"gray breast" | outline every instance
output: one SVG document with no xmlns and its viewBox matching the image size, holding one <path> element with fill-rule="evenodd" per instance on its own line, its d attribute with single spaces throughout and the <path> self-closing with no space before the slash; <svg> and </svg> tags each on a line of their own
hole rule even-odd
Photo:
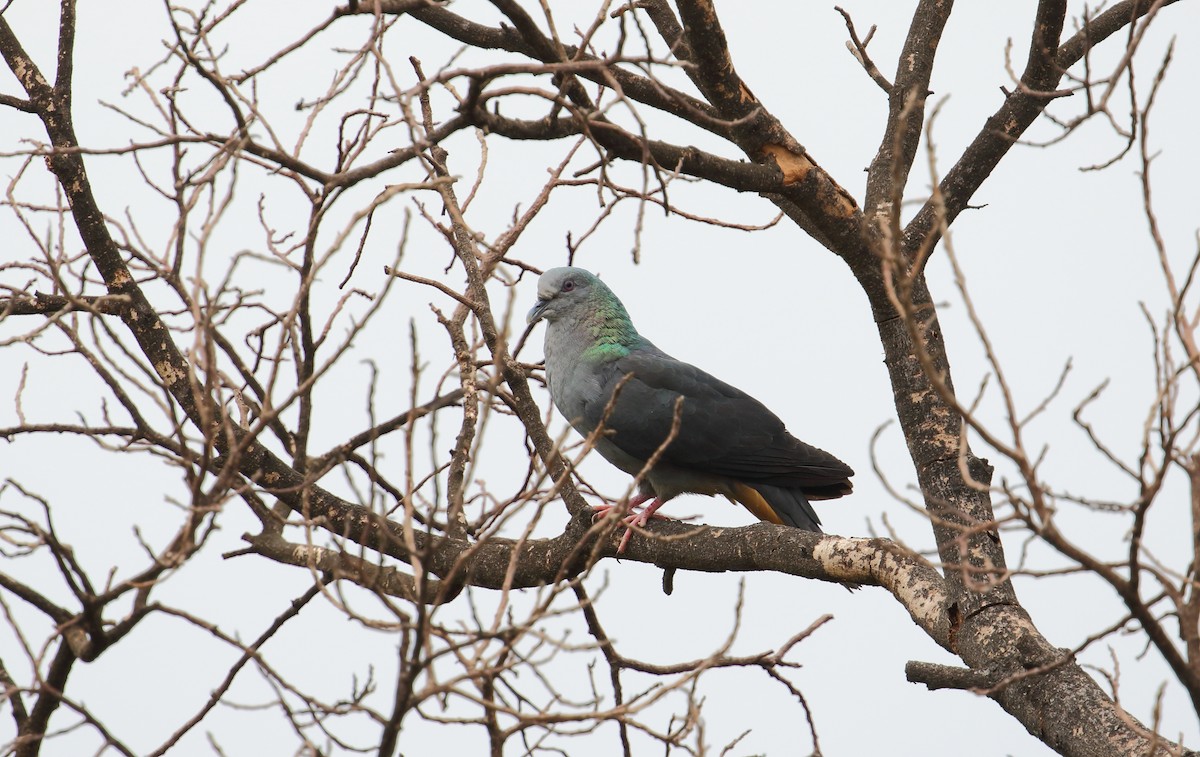
<svg viewBox="0 0 1200 757">
<path fill-rule="evenodd" d="M 582 423 L 589 403 L 597 400 L 601 394 L 599 377 L 592 366 L 582 359 L 584 346 L 564 324 L 552 322 L 547 329 L 545 342 L 546 372 L 552 399 L 560 414 L 582 433 L 586 434 L 593 430 Z"/>
</svg>

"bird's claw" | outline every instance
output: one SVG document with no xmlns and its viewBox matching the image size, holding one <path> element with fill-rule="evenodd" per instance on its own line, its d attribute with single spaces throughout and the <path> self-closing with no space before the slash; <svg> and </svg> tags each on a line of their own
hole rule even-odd
<svg viewBox="0 0 1200 757">
<path fill-rule="evenodd" d="M 634 533 L 636 528 L 644 528 L 649 520 L 654 519 L 667 521 L 672 519 L 653 510 L 649 508 L 640 512 L 636 510 L 622 518 L 622 523 L 627 527 L 616 550 L 617 554 L 623 554 Z M 612 511 L 619 508 L 619 505 L 593 505 L 594 519 L 602 518 Z M 638 504 L 631 501 L 630 508 L 637 508 Z"/>
</svg>

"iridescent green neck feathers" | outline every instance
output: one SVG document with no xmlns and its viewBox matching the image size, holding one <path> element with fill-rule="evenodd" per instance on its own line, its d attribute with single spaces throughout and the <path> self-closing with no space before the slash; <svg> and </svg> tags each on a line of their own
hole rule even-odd
<svg viewBox="0 0 1200 757">
<path fill-rule="evenodd" d="M 594 307 L 581 318 L 583 329 L 590 338 L 590 345 L 582 352 L 582 357 L 589 360 L 604 361 L 614 360 L 627 356 L 640 338 L 624 306 L 607 288 L 600 286 L 593 299 Z"/>
</svg>

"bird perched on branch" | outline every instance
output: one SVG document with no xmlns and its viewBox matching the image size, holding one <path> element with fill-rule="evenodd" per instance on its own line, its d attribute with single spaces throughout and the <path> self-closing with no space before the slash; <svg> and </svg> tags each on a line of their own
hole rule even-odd
<svg viewBox="0 0 1200 757">
<path fill-rule="evenodd" d="M 663 504 L 682 493 L 722 495 L 741 504 L 761 520 L 818 532 L 820 522 L 809 501 L 836 498 L 850 493 L 852 469 L 831 454 L 793 438 L 779 418 L 756 399 L 692 365 L 672 358 L 638 333 L 621 301 L 598 277 L 579 267 L 562 267 L 546 271 L 538 281 L 538 300 L 527 316 L 529 324 L 547 320 L 545 344 L 546 369 L 552 398 L 560 413 L 586 438 L 603 424 L 594 447 L 611 463 L 632 476 L 643 475 L 617 552 L 624 552 L 635 527 L 644 526 Z M 598 514 L 607 513 L 613 506 L 596 507 Z M 635 508 L 650 501 L 640 513 Z"/>
</svg>

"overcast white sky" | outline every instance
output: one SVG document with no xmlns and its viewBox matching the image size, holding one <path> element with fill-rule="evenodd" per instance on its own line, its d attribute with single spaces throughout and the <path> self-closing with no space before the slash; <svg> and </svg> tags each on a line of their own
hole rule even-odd
<svg viewBox="0 0 1200 757">
<path fill-rule="evenodd" d="M 1052 388 L 1066 360 L 1075 365 L 1059 400 L 1031 430 L 1030 447 L 1049 445 L 1043 474 L 1057 489 L 1122 502 L 1134 494 L 1070 424 L 1070 409 L 1106 378 L 1111 387 L 1094 411 L 1095 424 L 1120 454 L 1134 455 L 1153 393 L 1152 343 L 1138 303 L 1161 317 L 1166 295 L 1143 219 L 1133 156 L 1100 173 L 1078 170 L 1113 156 L 1121 141 L 1102 123 L 1092 123 L 1053 149 L 1015 148 L 953 228 L 953 244 L 1018 400 L 1030 409 Z M 868 445 L 872 433 L 894 416 L 890 388 L 866 302 L 845 265 L 788 223 L 752 235 L 649 212 L 641 241 L 641 265 L 632 265 L 634 215 L 631 203 L 582 248 L 576 263 L 599 272 L 626 304 L 639 330 L 662 348 L 750 392 L 776 411 L 797 436 L 836 454 L 857 469 L 853 497 L 817 506 L 828 531 L 852 536 L 884 531 L 882 516 L 913 547 L 932 547 L 928 524 L 886 495 L 872 471 Z M 653 567 L 611 560 L 598 572 L 610 582 L 600 607 L 627 656 L 664 664 L 707 654 L 728 635 L 739 582 L 745 581 L 745 614 L 735 654 L 772 649 L 826 612 L 835 618 L 792 654 L 826 754 L 958 755 L 1038 755 L 1051 753 L 991 701 L 958 692 L 930 693 L 903 680 L 907 659 L 955 662 L 914 627 L 903 610 L 882 589 L 857 592 L 782 576 L 681 574 L 668 598 Z M 879 143 L 886 100 L 846 51 L 844 22 L 829 3 L 718 3 L 740 75 L 829 171 L 861 200 L 865 168 Z M 166 497 L 183 497 L 173 472 L 62 438 L 0 442 L 0 471 L 53 501 L 59 527 L 85 560 L 139 564 L 131 524 L 153 536 L 171 525 Z M 159 618 L 136 633 L 174 646 L 149 646 L 131 638 L 74 674 L 71 687 L 134 747 L 149 749 L 206 699 L 232 655 L 203 643 L 194 629 Z M 1174 60 L 1153 119 L 1157 209 L 1178 267 L 1196 255 L 1200 48 L 1200 11 L 1195 1 L 1165 9 L 1138 59 L 1143 92 L 1170 38 L 1177 35 Z M 1035 1 L 959 4 L 942 42 L 932 86 L 941 108 L 934 135 L 944 171 L 1003 100 L 1006 40 L 1020 69 Z M 80 3 L 76 128 L 88 146 L 116 146 L 143 136 L 97 101 L 145 107 L 122 95 L 126 71 L 157 59 L 166 30 L 161 2 Z M 220 559 L 254 520 L 230 511 L 215 547 L 170 582 L 168 596 L 250 639 L 308 585 L 307 573 L 254 558 Z M 269 651 L 295 679 L 341 693 L 373 664 L 386 691 L 395 669 L 395 637 L 354 624 L 321 599 Z M 735 754 L 791 755 L 807 749 L 807 726 L 765 676 L 740 671 L 713 675 L 705 689 L 708 742 L 719 748 L 749 728 Z M 1018 592 L 1041 630 L 1057 645 L 1070 648 L 1121 615 L 1115 596 L 1094 581 L 1017 579 Z M 326 3 L 251 3 L 228 42 L 231 72 L 298 35 L 328 13 Z M 490 171 L 511 184 L 482 193 L 469 215 L 476 228 L 493 236 L 545 176 L 535 147 L 491 142 Z M 440 370 L 442 344 L 426 291 L 410 287 L 385 305 L 393 328 L 356 342 L 356 354 L 403 374 L 403 331 L 414 317 Z M 988 369 L 941 255 L 929 268 L 958 388 L 970 393 Z M 565 232 L 587 229 L 596 211 L 593 193 L 583 190 L 560 200 L 524 236 L 514 256 L 546 268 L 566 262 Z M 87 163 L 108 215 L 134 218 L 149 234 L 164 234 L 163 205 L 138 184 L 137 172 L 113 158 L 92 157 Z M 258 94 L 280 120 L 314 77 L 329 78 L 333 46 L 357 46 L 364 26 L 350 22 L 309 46 L 315 57 L 290 63 Z M 63 403 L 95 413 L 97 384 L 31 356 L 24 410 L 32 418 L 61 419 Z M 1146 723 L 1166 671 L 1157 656 L 1133 637 L 1114 640 L 1124 705 Z M 892 75 L 913 2 L 842 1 L 861 29 L 880 25 L 870 49 L 885 74 Z M 231 754 L 272 754 L 291 737 L 272 716 L 222 709 L 211 727 Z M 764 224 L 774 207 L 756 197 L 677 185 L 674 200 L 690 211 Z M 1189 549 L 1186 492 L 1177 480 L 1148 528 L 1161 559 L 1177 562 Z M 5 16 L 49 71 L 55 26 L 45 0 L 16 0 Z M 479 749 L 479 735 L 421 726 L 414 718 L 400 745 L 407 755 Z M 1062 523 L 1098 551 L 1120 549 L 1125 520 L 1064 510 Z M 688 498 L 672 502 L 664 512 L 733 526 L 749 523 L 752 516 L 719 500 Z M 353 284 L 377 292 L 381 267 L 392 261 L 401 204 L 394 204 L 393 235 L 378 231 Z M 1196 744 L 1200 731 L 1186 696 L 1168 687 L 1162 733 Z M 236 196 L 249 238 L 228 223 L 219 233 L 231 252 L 261 244 L 254 185 Z M 879 463 L 896 486 L 908 486 L 914 475 L 895 424 L 882 434 Z M 406 265 L 433 274 L 448 261 L 444 244 L 426 234 L 411 244 Z M 0 109 L 0 151 L 12 151 L 20 137 L 41 136 L 33 117 Z M 449 47 L 409 22 L 404 50 L 434 65 Z M 0 263 L 27 258 L 30 246 L 8 215 L 0 215 Z M 267 196 L 267 210 L 281 229 L 303 229 L 297 198 L 282 192 Z M 362 425 L 352 416 L 319 418 L 317 449 L 326 449 Z M 621 493 L 627 479 L 596 457 L 582 469 L 590 482 L 610 493 Z M 451 144 L 452 171 L 471 175 L 475 138 L 463 134 Z M 504 481 L 525 463 L 496 456 L 477 471 L 481 480 Z M 570 744 L 571 755 L 615 753 L 611 732 Z M 262 702 L 265 690 L 249 670 L 231 698 Z M 0 368 L 0 398 L 14 397 L 21 366 Z M 22 657 L 10 632 L 0 629 L 0 656 L 11 665 Z M 1108 645 L 1086 651 L 1083 662 L 1112 670 Z M 929 185 L 922 157 L 909 185 L 914 198 Z M 527 278 L 518 291 L 518 312 L 533 304 L 535 283 Z M 206 753 L 202 728 L 178 753 Z M 13 403 L 0 402 L 0 427 L 16 424 Z M 407 386 L 384 403 L 393 412 L 407 406 Z M 521 357 L 540 358 L 540 330 Z M 12 718 L 0 713 L 0 741 L 7 741 Z M 994 393 L 982 414 L 1001 419 Z M 0 92 L 17 93 L 15 80 L 3 74 Z M 1029 137 L 1047 139 L 1055 130 L 1043 123 Z M 5 181 L 19 162 L 7 158 L 0 166 Z M 356 413 L 364 403 L 348 390 L 345 400 Z M 1120 39 L 1102 48 L 1110 65 Z M 978 749 L 980 728 L 994 746 Z M 213 129 L 226 121 L 213 107 Z"/>
</svg>

